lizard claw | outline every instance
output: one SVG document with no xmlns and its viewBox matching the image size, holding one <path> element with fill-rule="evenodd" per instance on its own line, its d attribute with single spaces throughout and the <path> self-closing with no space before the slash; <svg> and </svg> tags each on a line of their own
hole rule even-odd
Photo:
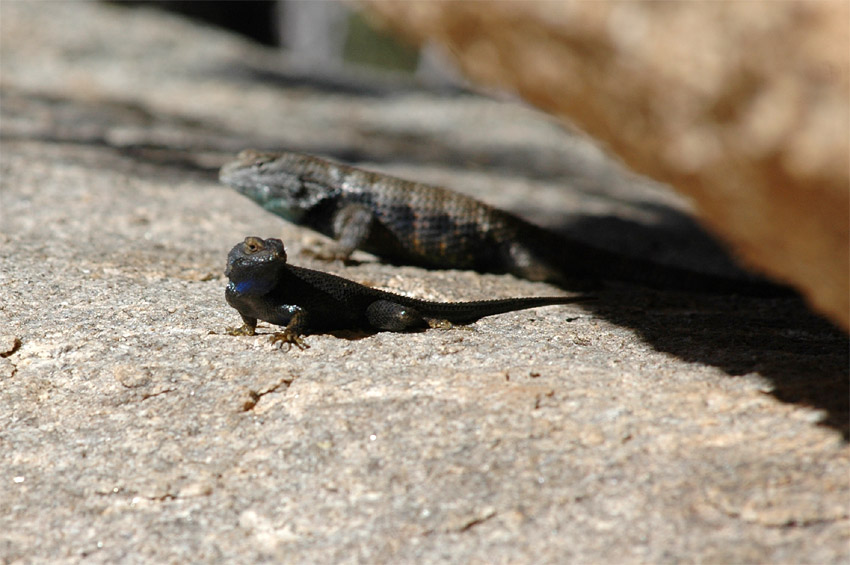
<svg viewBox="0 0 850 565">
<path fill-rule="evenodd" d="M 290 350 L 292 345 L 294 345 L 301 350 L 304 350 L 310 347 L 301 337 L 287 329 L 283 332 L 278 332 L 273 334 L 270 339 L 270 343 L 284 342 L 288 344 Z"/>
</svg>

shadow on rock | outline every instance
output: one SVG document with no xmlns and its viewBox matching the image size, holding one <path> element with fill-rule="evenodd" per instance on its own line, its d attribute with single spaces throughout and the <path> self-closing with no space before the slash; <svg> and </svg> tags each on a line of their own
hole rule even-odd
<svg viewBox="0 0 850 565">
<path fill-rule="evenodd" d="M 610 322 L 631 329 L 656 350 L 671 354 L 684 361 L 717 367 L 732 377 L 756 373 L 769 380 L 772 386 L 771 395 L 783 402 L 808 406 L 826 412 L 821 424 L 841 432 L 845 442 L 850 440 L 850 340 L 845 333 L 811 311 L 801 297 L 780 292 L 768 297 L 675 292 L 620 285 L 598 292 L 600 300 L 585 306 Z M 651 228 L 630 226 L 620 222 L 620 234 L 606 233 L 607 238 L 622 236 L 624 249 L 629 252 L 630 241 L 664 240 L 665 245 L 679 248 L 665 250 L 675 255 L 690 255 L 717 267 L 722 275 L 748 280 L 748 274 L 734 265 L 721 248 L 706 241 L 695 224 L 678 237 L 671 237 L 678 230 L 659 227 L 662 237 Z M 587 219 L 583 228 L 586 235 L 601 230 L 604 226 Z"/>
</svg>

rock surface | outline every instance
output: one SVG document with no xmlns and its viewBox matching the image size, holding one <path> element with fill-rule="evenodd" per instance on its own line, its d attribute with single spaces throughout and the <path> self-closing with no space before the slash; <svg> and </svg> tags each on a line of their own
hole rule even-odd
<svg viewBox="0 0 850 565">
<path fill-rule="evenodd" d="M 215 169 L 243 147 L 282 147 L 345 157 L 413 178 L 446 184 L 578 236 L 668 262 L 733 274 L 733 267 L 688 219 L 681 199 L 620 170 L 584 139 L 562 131 L 529 110 L 471 95 L 431 92 L 397 80 L 319 73 L 216 32 L 152 12 L 101 4 L 4 2 L 0 6 L 0 459 L 0 562 L 447 562 L 847 562 L 849 556 L 848 339 L 793 298 L 764 299 L 663 293 L 622 287 L 601 291 L 595 303 L 522 312 L 485 319 L 465 329 L 404 334 L 310 336 L 307 352 L 278 350 L 265 337 L 233 338 L 222 333 L 239 318 L 223 301 L 226 250 L 246 235 L 282 236 L 293 261 L 394 290 L 436 300 L 552 293 L 558 289 L 507 277 L 385 266 L 363 253 L 357 266 L 320 265 L 304 253 L 318 238 L 280 221 L 215 181 Z"/>
<path fill-rule="evenodd" d="M 367 0 L 363 3 L 406 37 L 441 44 L 474 81 L 511 90 L 538 107 L 580 127 L 607 145 L 635 170 L 670 184 L 694 200 L 700 216 L 748 262 L 801 289 L 816 307 L 846 328 L 850 327 L 850 93 L 850 3 L 833 1 L 665 3 L 648 0 L 627 2 L 583 1 L 398 2 L 391 0 Z"/>
</svg>

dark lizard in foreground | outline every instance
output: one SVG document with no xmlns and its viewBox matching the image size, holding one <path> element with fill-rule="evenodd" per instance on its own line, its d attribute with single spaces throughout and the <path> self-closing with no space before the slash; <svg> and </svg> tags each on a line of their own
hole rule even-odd
<svg viewBox="0 0 850 565">
<path fill-rule="evenodd" d="M 443 188 L 405 180 L 307 155 L 289 152 L 269 153 L 246 150 L 220 170 L 220 180 L 275 214 L 296 224 L 309 227 L 336 240 L 335 248 L 328 258 L 347 260 L 355 249 L 362 249 L 392 263 L 443 269 L 472 269 L 480 272 L 507 273 L 530 280 L 551 282 L 566 288 L 582 287 L 589 281 L 617 280 L 666 289 L 765 295 L 786 294 L 788 289 L 768 282 L 716 276 L 633 258 L 562 237 L 513 215 L 468 197 Z"/>
<path fill-rule="evenodd" d="M 371 288 L 334 275 L 288 264 L 283 244 L 280 239 L 248 237 L 230 251 L 225 273 L 229 280 L 225 295 L 229 305 L 239 311 L 243 321 L 242 327 L 227 329 L 230 335 L 254 335 L 258 320 L 285 327 L 284 331 L 273 334 L 272 342 L 281 341 L 303 348 L 307 347 L 301 336 L 307 333 L 348 329 L 362 329 L 374 331 L 407 331 L 431 327 L 448 327 L 452 324 L 466 324 L 487 316 L 541 306 L 573 303 L 589 299 L 581 296 L 511 298 L 468 302 L 433 302 L 403 296 Z"/>
</svg>

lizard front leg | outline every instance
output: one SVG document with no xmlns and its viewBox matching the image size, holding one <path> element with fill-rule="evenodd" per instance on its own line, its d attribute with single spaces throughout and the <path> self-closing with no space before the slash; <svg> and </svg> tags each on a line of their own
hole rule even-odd
<svg viewBox="0 0 850 565">
<path fill-rule="evenodd" d="M 282 342 L 289 344 L 290 348 L 294 345 L 302 350 L 309 348 L 309 346 L 300 336 L 305 334 L 308 328 L 308 315 L 307 311 L 297 306 L 292 305 L 282 307 L 290 317 L 288 322 L 283 332 L 277 332 L 272 335 L 270 339 L 271 343 Z"/>
<path fill-rule="evenodd" d="M 254 336 L 257 323 L 257 318 L 248 317 L 240 313 L 244 324 L 238 328 L 230 327 L 226 328 L 226 334 L 233 336 Z"/>
<path fill-rule="evenodd" d="M 330 261 L 336 260 L 347 261 L 355 250 L 360 247 L 369 237 L 374 219 L 373 212 L 361 204 L 347 204 L 334 213 L 332 223 L 332 235 L 335 240 L 333 244 L 315 254 L 317 258 Z"/>
</svg>

